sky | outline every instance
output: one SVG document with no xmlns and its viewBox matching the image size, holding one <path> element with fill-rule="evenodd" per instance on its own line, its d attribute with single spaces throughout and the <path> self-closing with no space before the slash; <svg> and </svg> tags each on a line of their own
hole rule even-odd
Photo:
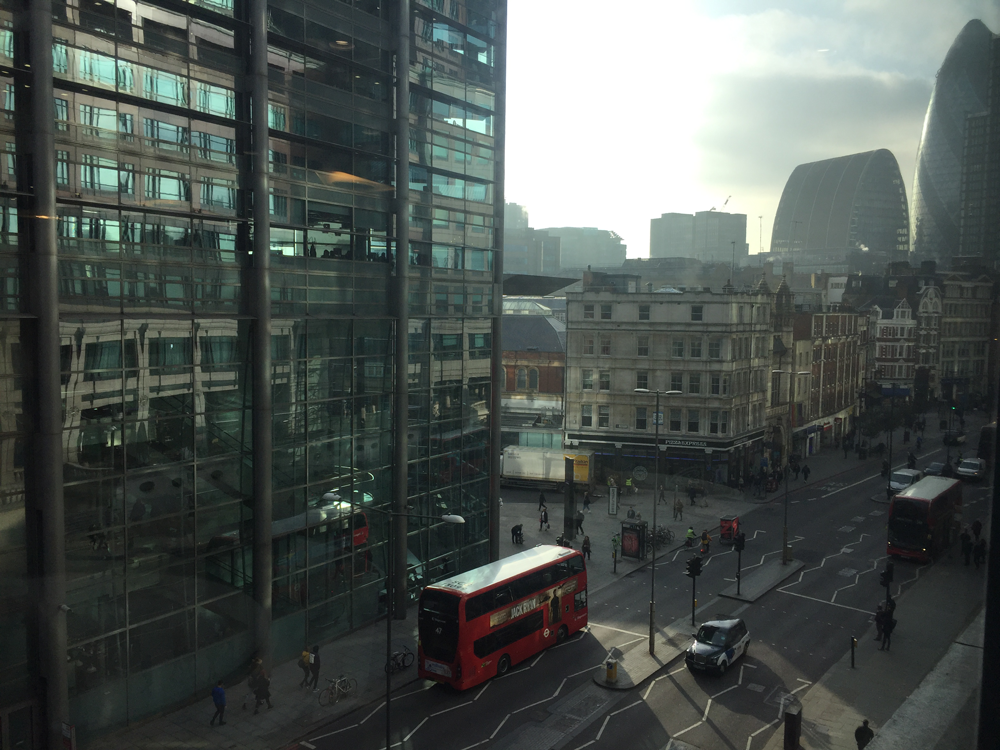
<svg viewBox="0 0 1000 750">
<path fill-rule="evenodd" d="M 751 253 L 768 249 L 774 215 L 785 181 L 798 164 L 884 147 L 896 155 L 910 201 L 916 154 L 934 77 L 955 37 L 969 20 L 979 17 L 993 32 L 1000 32 L 1000 4 L 994 0 L 829 0 L 766 2 L 759 0 L 618 0 L 508 0 L 507 120 L 505 200 L 527 206 L 532 227 L 582 226 L 613 230 L 623 237 L 629 257 L 648 257 L 650 219 L 667 212 L 692 213 L 726 206 L 726 211 L 747 214 L 747 240 Z"/>
</svg>

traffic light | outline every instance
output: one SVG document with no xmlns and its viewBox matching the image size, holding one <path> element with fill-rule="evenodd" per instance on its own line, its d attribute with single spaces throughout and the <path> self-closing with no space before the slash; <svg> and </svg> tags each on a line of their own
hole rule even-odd
<svg viewBox="0 0 1000 750">
<path fill-rule="evenodd" d="M 743 551 L 745 548 L 745 533 L 741 532 L 737 534 L 734 540 L 734 546 L 736 551 Z"/>
<path fill-rule="evenodd" d="M 889 587 L 893 580 L 894 564 L 891 562 L 887 562 L 885 570 L 880 575 L 880 585 L 884 587 Z"/>
<path fill-rule="evenodd" d="M 700 576 L 701 575 L 702 561 L 701 557 L 696 555 L 691 557 L 686 564 L 686 576 L 693 578 Z"/>
</svg>

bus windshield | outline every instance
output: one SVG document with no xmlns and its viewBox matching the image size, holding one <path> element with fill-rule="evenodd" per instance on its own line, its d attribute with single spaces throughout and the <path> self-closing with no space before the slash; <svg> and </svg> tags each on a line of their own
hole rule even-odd
<svg viewBox="0 0 1000 750">
<path fill-rule="evenodd" d="M 423 592 L 420 602 L 418 616 L 418 624 L 420 635 L 420 644 L 425 654 L 430 658 L 450 662 L 454 660 L 458 641 L 458 624 L 459 596 L 447 592 L 428 589 Z"/>
<path fill-rule="evenodd" d="M 896 497 L 892 503 L 888 525 L 888 536 L 891 543 L 904 547 L 922 547 L 926 544 L 927 532 L 927 518 L 928 506 L 926 502 Z"/>
</svg>

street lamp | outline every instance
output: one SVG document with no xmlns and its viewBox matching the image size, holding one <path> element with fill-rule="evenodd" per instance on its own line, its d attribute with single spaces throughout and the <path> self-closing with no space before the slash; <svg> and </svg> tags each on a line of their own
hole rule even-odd
<svg viewBox="0 0 1000 750">
<path fill-rule="evenodd" d="M 655 393 L 654 428 L 654 482 L 653 505 L 653 557 L 651 567 L 651 579 L 649 613 L 649 653 L 655 656 L 655 579 L 656 545 L 655 541 L 656 529 L 656 518 L 658 502 L 657 493 L 659 486 L 658 472 L 659 464 L 659 428 L 662 418 L 660 411 L 660 395 L 672 396 L 683 394 L 680 390 L 654 391 L 644 388 L 636 388 L 633 392 L 646 394 Z"/>
<path fill-rule="evenodd" d="M 392 671 L 389 666 L 392 658 L 392 651 L 391 647 L 393 603 L 392 588 L 394 541 L 394 518 L 401 517 L 428 520 L 443 521 L 450 524 L 465 524 L 465 519 L 459 514 L 446 514 L 435 516 L 401 513 L 365 505 L 363 510 L 381 513 L 389 518 L 387 546 L 386 587 L 385 593 L 386 603 L 386 670 L 385 723 L 386 746 L 387 750 L 392 747 L 391 738 L 391 677 Z M 330 503 L 341 502 L 353 507 L 360 507 L 355 503 L 342 497 L 334 491 L 323 495 L 321 499 Z"/>
<path fill-rule="evenodd" d="M 788 410 L 788 426 L 785 437 L 784 453 L 785 465 L 784 471 L 785 479 L 783 534 L 782 565 L 786 565 L 788 561 L 788 517 L 789 495 L 788 461 L 790 449 L 791 416 L 792 394 L 792 384 L 790 380 L 789 385 L 787 404 Z M 798 371 L 772 370 L 772 374 L 783 374 L 800 376 L 811 375 L 811 371 Z"/>
</svg>

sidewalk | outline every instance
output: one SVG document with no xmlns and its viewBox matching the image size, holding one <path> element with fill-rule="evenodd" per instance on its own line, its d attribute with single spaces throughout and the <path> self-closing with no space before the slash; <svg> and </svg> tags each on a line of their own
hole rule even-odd
<svg viewBox="0 0 1000 750">
<path fill-rule="evenodd" d="M 911 715 L 921 715 L 930 729 L 926 730 L 919 747 L 933 748 L 943 735 L 951 736 L 949 749 L 970 747 L 975 730 L 966 717 L 954 711 L 953 704 L 965 705 L 970 695 L 952 692 L 950 702 L 941 698 L 950 686 L 954 687 L 956 672 L 949 660 L 941 660 L 958 643 L 968 651 L 955 662 L 964 665 L 981 663 L 981 650 L 976 648 L 975 633 L 982 631 L 975 621 L 981 618 L 986 573 L 961 565 L 959 556 L 944 556 L 924 573 L 921 579 L 897 599 L 896 619 L 900 622 L 893 634 L 891 652 L 879 651 L 874 638 L 874 625 L 858 635 L 855 666 L 852 670 L 849 653 L 827 671 L 820 680 L 801 696 L 803 721 L 800 747 L 804 750 L 856 750 L 853 732 L 866 717 L 877 736 L 869 748 L 909 748 L 907 728 L 912 722 L 892 720 L 897 712 L 911 711 Z M 979 673 L 966 670 L 959 677 L 970 694 L 978 691 Z M 764 750 L 783 750 L 783 731 L 780 725 Z M 973 639 L 970 651 L 967 639 Z"/>
</svg>

